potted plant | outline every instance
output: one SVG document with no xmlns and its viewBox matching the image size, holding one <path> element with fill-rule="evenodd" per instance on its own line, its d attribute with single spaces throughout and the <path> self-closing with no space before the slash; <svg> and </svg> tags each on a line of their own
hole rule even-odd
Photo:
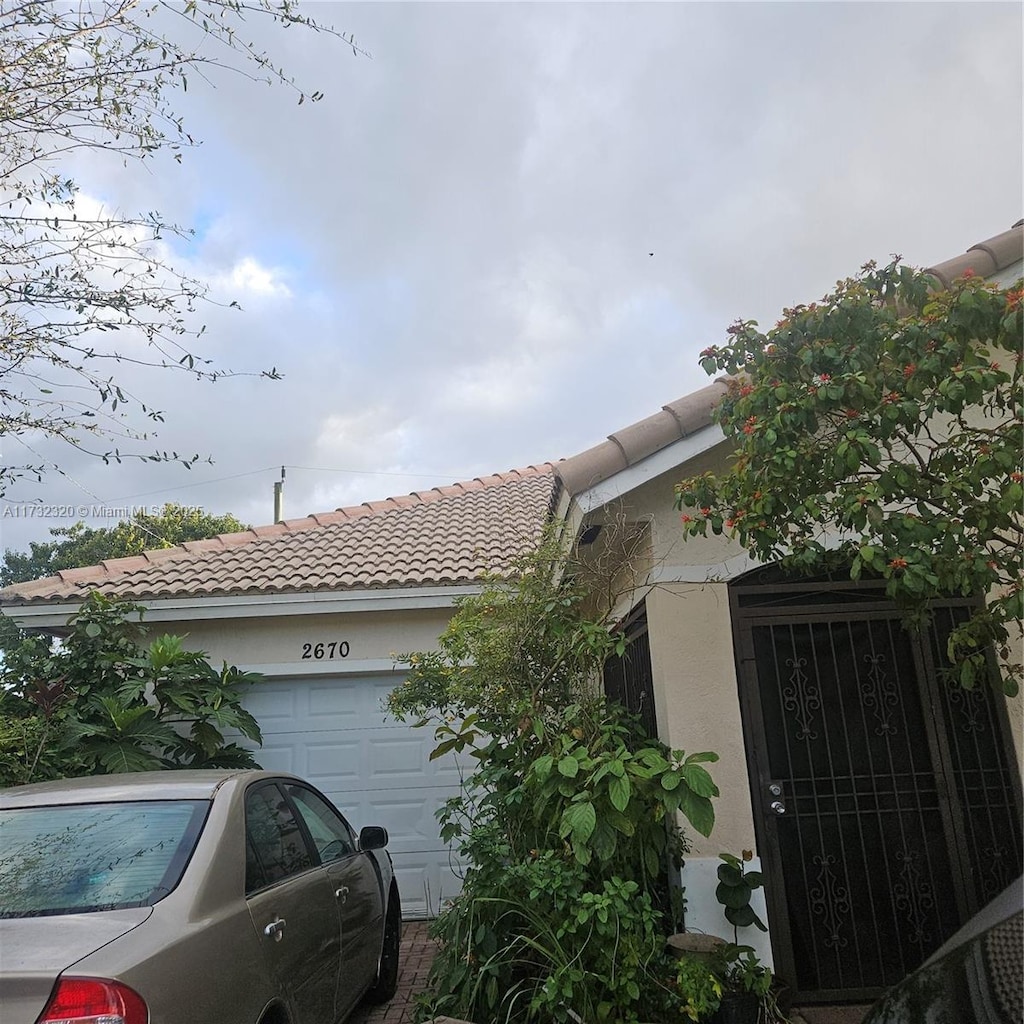
<svg viewBox="0 0 1024 1024">
<path fill-rule="evenodd" d="M 717 951 L 713 968 L 721 984 L 722 992 L 719 1008 L 710 1019 L 711 1024 L 766 1024 L 784 1021 L 785 1017 L 780 1014 L 772 992 L 773 974 L 759 959 L 752 947 L 735 944 L 726 944 Z"/>
<path fill-rule="evenodd" d="M 739 928 L 753 926 L 767 932 L 767 927 L 750 905 L 752 893 L 763 885 L 763 875 L 758 871 L 746 871 L 746 865 L 753 857 L 752 851 L 743 851 L 742 858 L 726 853 L 720 854 L 716 897 L 723 907 L 726 919 L 733 925 L 734 942 L 720 947 L 715 951 L 712 966 L 722 985 L 721 1004 L 711 1020 L 715 1024 L 781 1024 L 787 1020 L 777 1001 L 774 974 L 760 960 L 751 946 L 739 944 Z"/>
</svg>

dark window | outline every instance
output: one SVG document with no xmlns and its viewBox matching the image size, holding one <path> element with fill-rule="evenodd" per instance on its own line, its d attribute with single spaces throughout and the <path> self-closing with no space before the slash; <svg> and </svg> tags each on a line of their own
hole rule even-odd
<svg viewBox="0 0 1024 1024">
<path fill-rule="evenodd" d="M 311 836 L 321 861 L 325 863 L 352 854 L 356 848 L 355 836 L 347 823 L 325 799 L 315 792 L 303 786 L 288 784 L 286 788 Z"/>
<path fill-rule="evenodd" d="M 250 791 L 246 798 L 247 862 L 246 891 L 251 892 L 312 867 L 312 859 L 299 825 L 283 795 L 276 785 L 270 784 Z"/>
<path fill-rule="evenodd" d="M 179 800 L 83 804 L 5 809 L 0 814 L 0 917 L 25 917 L 84 912 L 152 905 L 176 887 L 195 845 L 209 806 L 208 802 Z"/>
</svg>

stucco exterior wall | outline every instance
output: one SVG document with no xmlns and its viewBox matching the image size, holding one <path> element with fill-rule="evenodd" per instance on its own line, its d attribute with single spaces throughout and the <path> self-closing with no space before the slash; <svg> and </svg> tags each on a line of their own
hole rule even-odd
<svg viewBox="0 0 1024 1024">
<path fill-rule="evenodd" d="M 243 618 L 227 618 L 155 623 L 150 627 L 154 633 L 171 633 L 185 636 L 187 648 L 205 651 L 214 665 L 224 661 L 271 675 L 294 675 L 390 671 L 396 654 L 434 648 L 452 613 L 451 607 L 445 608 L 287 616 Z M 328 644 L 336 643 L 335 657 L 316 658 L 314 652 L 318 643 Z M 343 658 L 338 655 L 342 641 L 348 644 L 348 655 Z"/>
</svg>

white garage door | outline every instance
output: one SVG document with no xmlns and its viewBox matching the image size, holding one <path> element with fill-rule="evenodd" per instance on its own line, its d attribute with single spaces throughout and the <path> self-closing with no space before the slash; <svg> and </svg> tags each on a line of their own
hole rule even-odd
<svg viewBox="0 0 1024 1024">
<path fill-rule="evenodd" d="M 386 676 L 361 676 L 267 681 L 253 688 L 244 703 L 257 720 L 263 733 L 263 746 L 255 755 L 265 769 L 290 772 L 309 780 L 338 806 L 357 830 L 366 824 L 383 825 L 390 835 L 389 850 L 394 861 L 405 918 L 435 917 L 442 901 L 455 895 L 460 887 L 455 856 L 439 839 L 435 810 L 459 787 L 458 765 L 451 756 L 431 762 L 427 759 L 434 745 L 432 728 L 414 729 L 384 716 L 381 700 L 402 680 L 390 673 Z"/>
</svg>

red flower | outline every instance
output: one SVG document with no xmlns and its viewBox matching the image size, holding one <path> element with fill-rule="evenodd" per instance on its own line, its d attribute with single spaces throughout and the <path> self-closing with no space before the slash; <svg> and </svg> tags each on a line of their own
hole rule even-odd
<svg viewBox="0 0 1024 1024">
<path fill-rule="evenodd" d="M 756 427 L 757 423 L 756 417 L 752 416 L 746 420 L 742 429 L 744 434 L 749 435 L 753 433 Z"/>
<path fill-rule="evenodd" d="M 701 510 L 702 515 L 706 517 L 711 514 L 711 507 L 702 507 Z"/>
<path fill-rule="evenodd" d="M 686 524 L 692 521 L 692 517 L 687 514 L 682 514 L 680 517 L 682 523 Z"/>
<path fill-rule="evenodd" d="M 1012 482 L 1020 483 L 1024 482 L 1024 474 L 1018 471 L 1017 471 L 1010 474 L 1010 478 Z"/>
<path fill-rule="evenodd" d="M 973 278 L 977 276 L 976 272 L 973 268 L 969 267 L 962 273 L 961 277 L 965 279 Z"/>
<path fill-rule="evenodd" d="M 916 371 L 916 365 L 912 363 L 905 365 L 903 371 L 903 375 L 905 379 L 909 379 Z"/>
<path fill-rule="evenodd" d="M 888 566 L 895 570 L 902 570 L 907 568 L 908 564 L 905 558 L 898 557 L 889 561 Z"/>
<path fill-rule="evenodd" d="M 739 390 L 739 394 L 741 398 L 746 397 L 751 394 L 756 389 L 751 385 L 743 385 Z"/>
</svg>

